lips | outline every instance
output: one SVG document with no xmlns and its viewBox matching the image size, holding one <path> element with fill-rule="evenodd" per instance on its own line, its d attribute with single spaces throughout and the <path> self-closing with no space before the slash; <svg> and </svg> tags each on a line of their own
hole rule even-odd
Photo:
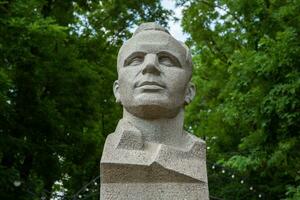
<svg viewBox="0 0 300 200">
<path fill-rule="evenodd" d="M 159 83 L 154 81 L 142 81 L 144 82 L 137 83 L 137 88 L 150 89 L 161 89 L 165 88 L 164 84 Z"/>
</svg>

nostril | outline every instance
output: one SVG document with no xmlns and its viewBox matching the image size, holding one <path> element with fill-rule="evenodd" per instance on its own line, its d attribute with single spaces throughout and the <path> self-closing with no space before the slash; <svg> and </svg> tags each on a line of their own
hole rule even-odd
<svg viewBox="0 0 300 200">
<path fill-rule="evenodd" d="M 156 74 L 160 74 L 160 70 L 159 70 L 158 66 L 153 63 L 149 63 L 145 64 L 145 65 L 142 72 L 143 74 L 148 73 Z"/>
</svg>

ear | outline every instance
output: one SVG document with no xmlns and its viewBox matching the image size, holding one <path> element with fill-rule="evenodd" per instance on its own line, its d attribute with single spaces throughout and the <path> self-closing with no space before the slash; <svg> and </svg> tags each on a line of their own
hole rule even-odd
<svg viewBox="0 0 300 200">
<path fill-rule="evenodd" d="M 114 95 L 116 99 L 116 102 L 119 103 L 120 103 L 120 99 L 119 86 L 118 80 L 116 80 L 113 85 L 113 89 Z"/>
<path fill-rule="evenodd" d="M 185 105 L 188 105 L 193 99 L 195 97 L 196 89 L 195 85 L 191 82 L 189 82 L 188 85 L 185 97 Z"/>
</svg>

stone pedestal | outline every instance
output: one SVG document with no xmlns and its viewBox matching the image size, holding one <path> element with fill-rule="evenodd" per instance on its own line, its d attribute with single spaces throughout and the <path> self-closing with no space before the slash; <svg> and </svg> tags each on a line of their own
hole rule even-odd
<svg viewBox="0 0 300 200">
<path fill-rule="evenodd" d="M 103 190 L 101 194 L 101 199 L 108 200 L 150 200 L 208 200 L 207 186 L 203 185 L 199 183 L 178 183 L 171 182 L 167 183 L 126 183 L 128 184 L 121 183 L 117 183 L 103 184 Z"/>
</svg>

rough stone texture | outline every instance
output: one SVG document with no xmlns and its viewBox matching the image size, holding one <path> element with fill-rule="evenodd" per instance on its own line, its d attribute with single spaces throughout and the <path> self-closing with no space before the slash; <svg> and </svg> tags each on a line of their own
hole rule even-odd
<svg viewBox="0 0 300 200">
<path fill-rule="evenodd" d="M 204 184 L 194 183 L 181 183 L 171 182 L 167 183 L 163 182 L 161 183 L 116 183 L 106 184 L 108 183 L 103 184 L 103 187 L 101 195 L 101 199 L 114 200 L 116 199 L 121 200 L 145 200 L 188 200 L 192 199 L 197 200 L 208 199 L 208 195 L 207 188 Z"/>
<path fill-rule="evenodd" d="M 119 122 L 115 132 L 109 135 L 106 140 L 100 165 L 101 181 L 101 200 L 112 199 L 116 200 L 155 199 L 167 199 L 208 200 L 208 190 L 206 166 L 205 143 L 200 139 L 188 133 L 183 130 L 184 108 L 194 97 L 195 89 L 190 80 L 192 72 L 191 56 L 188 48 L 183 44 L 175 39 L 162 27 L 153 23 L 145 23 L 138 28 L 133 37 L 124 44 L 120 50 L 118 57 L 118 79 L 114 85 L 114 92 L 117 101 L 123 105 L 123 118 Z"/>
</svg>

